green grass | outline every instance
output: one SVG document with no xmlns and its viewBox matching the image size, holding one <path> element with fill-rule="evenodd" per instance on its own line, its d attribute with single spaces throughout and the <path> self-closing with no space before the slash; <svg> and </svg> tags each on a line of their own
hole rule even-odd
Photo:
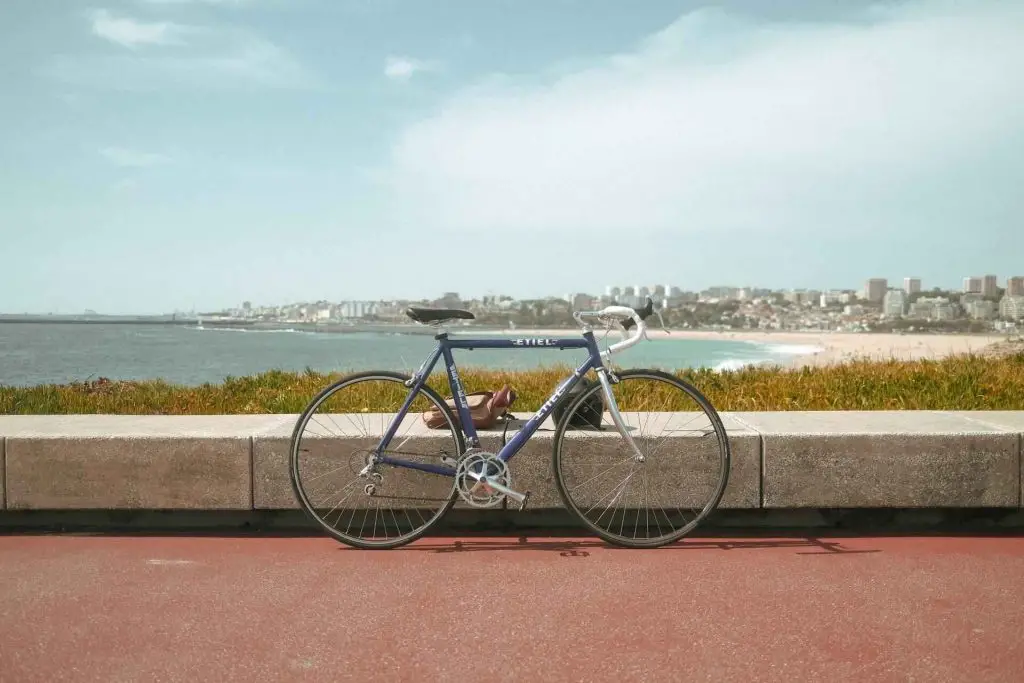
<svg viewBox="0 0 1024 683">
<path fill-rule="evenodd" d="M 1024 410 L 1024 352 L 1002 357 L 955 356 L 940 360 L 902 361 L 858 361 L 838 366 L 792 370 L 758 367 L 719 373 L 709 370 L 682 371 L 676 374 L 693 382 L 720 411 L 862 410 Z M 227 379 L 222 383 L 180 387 L 160 381 L 130 382 L 105 381 L 26 387 L 0 386 L 0 414 L 104 414 L 173 415 L 298 413 L 321 388 L 342 374 L 296 373 L 273 371 L 253 376 Z M 569 368 L 519 372 L 466 368 L 460 371 L 466 391 L 497 388 L 508 382 L 519 395 L 513 411 L 535 411 L 568 372 Z M 450 395 L 444 374 L 434 374 L 429 383 L 444 396 Z M 352 410 L 387 409 L 364 400 Z"/>
</svg>

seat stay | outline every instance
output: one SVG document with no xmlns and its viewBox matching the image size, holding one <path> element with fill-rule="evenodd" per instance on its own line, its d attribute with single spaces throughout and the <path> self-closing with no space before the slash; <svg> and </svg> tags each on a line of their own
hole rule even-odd
<svg viewBox="0 0 1024 683">
<path fill-rule="evenodd" d="M 419 391 L 426 381 L 441 354 L 441 349 L 439 344 L 424 361 L 411 379 L 404 383 L 410 390 L 402 406 L 395 416 L 378 445 L 377 457 L 381 458 L 383 452 L 388 446 L 408 412 Z"/>
</svg>

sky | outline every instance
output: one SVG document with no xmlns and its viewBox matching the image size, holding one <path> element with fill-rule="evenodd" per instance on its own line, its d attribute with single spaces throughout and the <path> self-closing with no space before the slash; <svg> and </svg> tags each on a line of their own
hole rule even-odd
<svg viewBox="0 0 1024 683">
<path fill-rule="evenodd" d="M 474 0 L 3 0 L 0 14 L 0 312 L 151 313 L 321 300 L 439 297 L 444 291 L 528 297 L 602 291 L 609 285 L 666 284 L 696 291 L 714 285 L 859 289 L 868 277 L 922 277 L 924 286 L 958 287 L 965 275 L 1024 275 L 1024 2 L 917 0 L 864 3 L 817 0 L 740 1 Z"/>
</svg>

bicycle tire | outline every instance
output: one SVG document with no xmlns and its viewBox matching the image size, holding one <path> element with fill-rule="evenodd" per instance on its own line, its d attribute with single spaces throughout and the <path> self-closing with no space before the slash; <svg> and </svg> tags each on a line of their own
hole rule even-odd
<svg viewBox="0 0 1024 683">
<path fill-rule="evenodd" d="M 629 541 L 608 532 L 590 520 L 579 508 L 568 491 L 561 465 L 563 444 L 566 432 L 570 427 L 568 418 L 557 425 L 553 443 L 553 463 L 556 485 L 565 506 L 589 529 L 607 542 L 616 546 L 632 548 L 654 548 L 672 544 L 696 530 L 719 505 L 728 483 L 731 465 L 731 451 L 728 437 L 720 416 L 709 400 L 693 385 L 669 373 L 654 369 L 634 368 L 614 373 L 620 381 L 638 377 L 651 377 L 672 384 L 693 398 L 709 418 L 719 444 L 721 470 L 713 494 L 692 522 L 676 532 L 658 540 L 635 540 Z M 566 417 L 574 415 L 575 411 L 595 392 L 603 392 L 600 382 L 595 382 L 591 387 L 579 394 L 566 410 Z"/>
<path fill-rule="evenodd" d="M 313 510 L 299 481 L 298 460 L 300 437 L 304 427 L 320 405 L 331 395 L 346 385 L 369 379 L 383 379 L 406 382 L 411 379 L 411 375 L 388 371 L 375 371 L 371 370 L 350 374 L 332 383 L 320 391 L 307 405 L 297 420 L 292 432 L 289 451 L 289 473 L 293 494 L 306 514 L 324 531 L 339 542 L 356 548 L 372 550 L 397 548 L 419 539 L 445 516 L 458 499 L 458 492 L 453 483 L 451 495 L 443 507 L 425 524 L 414 532 L 391 542 L 368 542 L 338 531 L 321 519 Z M 445 400 L 432 388 L 424 384 L 417 390 L 429 398 L 442 412 L 456 440 L 460 457 L 466 451 L 465 438 Z"/>
</svg>

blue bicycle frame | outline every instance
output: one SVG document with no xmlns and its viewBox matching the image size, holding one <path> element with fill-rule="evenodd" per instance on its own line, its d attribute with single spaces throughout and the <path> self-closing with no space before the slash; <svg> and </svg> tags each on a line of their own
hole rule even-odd
<svg viewBox="0 0 1024 683">
<path fill-rule="evenodd" d="M 603 361 L 592 331 L 586 330 L 580 337 L 564 338 L 529 337 L 510 339 L 449 339 L 447 333 L 436 335 L 439 344 L 407 384 L 412 390 L 382 439 L 378 449 L 377 462 L 455 477 L 456 472 L 453 467 L 412 462 L 381 455 L 394 435 L 418 393 L 440 358 L 444 359 L 451 391 L 455 401 L 460 421 L 469 447 L 479 447 L 480 442 L 471 418 L 465 393 L 452 354 L 453 349 L 588 349 L 588 358 L 568 377 L 556 389 L 540 408 L 497 454 L 502 461 L 508 462 L 538 429 L 564 395 L 574 387 L 589 370 L 603 368 Z"/>
</svg>

